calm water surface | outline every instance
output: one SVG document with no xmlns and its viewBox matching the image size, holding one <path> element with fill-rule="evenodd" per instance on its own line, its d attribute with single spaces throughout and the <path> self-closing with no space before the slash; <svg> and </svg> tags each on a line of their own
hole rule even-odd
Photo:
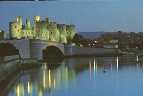
<svg viewBox="0 0 143 96">
<path fill-rule="evenodd" d="M 44 62 L 40 68 L 22 71 L 17 78 L 17 79 L 13 85 L 10 89 L 8 93 L 8 96 L 139 96 L 143 95 L 143 68 L 141 60 L 139 60 L 138 56 L 133 56 L 135 57 L 111 57 L 83 58 L 79 58 L 67 59 L 60 63 L 46 63 Z"/>
</svg>

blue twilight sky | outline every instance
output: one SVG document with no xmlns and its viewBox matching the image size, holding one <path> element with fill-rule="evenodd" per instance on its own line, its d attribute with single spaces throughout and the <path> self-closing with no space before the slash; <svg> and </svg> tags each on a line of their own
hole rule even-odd
<svg viewBox="0 0 143 96">
<path fill-rule="evenodd" d="M 21 2 L 11 1 L 12 2 L 8 1 L 7 2 L 3 1 L 0 2 L 0 28 L 5 30 L 8 31 L 9 20 L 10 21 L 14 20 L 16 16 L 21 15 L 25 20 L 25 17 L 29 16 L 32 20 L 33 16 L 38 15 L 42 16 L 43 19 L 48 16 L 49 17 L 51 21 L 55 21 L 60 23 L 75 24 L 77 28 L 78 31 L 86 32 L 107 31 L 116 31 L 120 30 L 125 31 L 137 31 L 135 32 L 142 31 L 143 33 L 143 0 L 59 0 L 55 1 L 46 1 L 30 2 L 25 2 L 19 1 Z"/>
</svg>

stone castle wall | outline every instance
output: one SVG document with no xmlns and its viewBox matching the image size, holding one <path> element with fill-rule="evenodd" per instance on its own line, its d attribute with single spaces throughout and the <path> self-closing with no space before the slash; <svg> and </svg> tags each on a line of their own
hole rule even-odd
<svg viewBox="0 0 143 96">
<path fill-rule="evenodd" d="M 75 26 L 74 25 L 58 24 L 55 22 L 49 22 L 49 20 L 47 17 L 46 20 L 42 21 L 40 20 L 40 16 L 35 16 L 34 21 L 33 27 L 32 24 L 31 26 L 30 19 L 26 19 L 26 23 L 24 26 L 22 22 L 22 17 L 20 16 L 19 15 L 16 19 L 16 21 L 10 22 L 10 34 L 11 38 L 18 39 L 25 38 L 32 39 L 36 39 L 52 41 L 63 43 L 66 43 L 71 42 L 72 39 L 76 32 L 75 30 Z"/>
</svg>

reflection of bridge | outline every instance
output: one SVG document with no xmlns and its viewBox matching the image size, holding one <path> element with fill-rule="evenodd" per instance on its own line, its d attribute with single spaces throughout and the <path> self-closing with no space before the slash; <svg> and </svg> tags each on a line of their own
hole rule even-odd
<svg viewBox="0 0 143 96">
<path fill-rule="evenodd" d="M 12 45 L 17 49 L 19 50 L 19 55 L 20 53 L 21 58 L 30 58 L 39 59 L 37 60 L 43 59 L 43 53 L 47 50 L 48 52 L 48 48 L 53 47 L 50 49 L 57 49 L 55 50 L 49 50 L 51 51 L 56 52 L 60 51 L 59 52 L 64 55 L 65 51 L 64 50 L 64 45 L 61 43 L 53 42 L 49 41 L 37 40 L 25 39 L 21 39 L 19 40 L 6 40 L 0 41 L 0 44 L 10 43 Z"/>
</svg>

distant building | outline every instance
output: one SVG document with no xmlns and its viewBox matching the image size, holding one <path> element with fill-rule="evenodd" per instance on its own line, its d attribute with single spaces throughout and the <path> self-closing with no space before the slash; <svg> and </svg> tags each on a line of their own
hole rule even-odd
<svg viewBox="0 0 143 96">
<path fill-rule="evenodd" d="M 4 38 L 4 31 L 0 30 L 0 40 L 3 40 Z"/>
<path fill-rule="evenodd" d="M 40 16 L 35 16 L 34 19 L 34 23 L 35 24 L 31 25 L 30 19 L 27 18 L 26 20 L 26 24 L 24 26 L 22 22 L 22 17 L 20 16 L 19 15 L 16 19 L 16 21 L 10 22 L 9 25 L 10 37 L 13 39 L 22 39 L 20 38 L 36 39 L 45 40 L 58 42 L 65 43 L 71 42 L 71 41 L 73 38 L 76 32 L 75 27 L 74 25 L 58 24 L 55 22 L 49 22 L 49 20 L 47 17 L 45 20 L 41 20 Z"/>
</svg>

